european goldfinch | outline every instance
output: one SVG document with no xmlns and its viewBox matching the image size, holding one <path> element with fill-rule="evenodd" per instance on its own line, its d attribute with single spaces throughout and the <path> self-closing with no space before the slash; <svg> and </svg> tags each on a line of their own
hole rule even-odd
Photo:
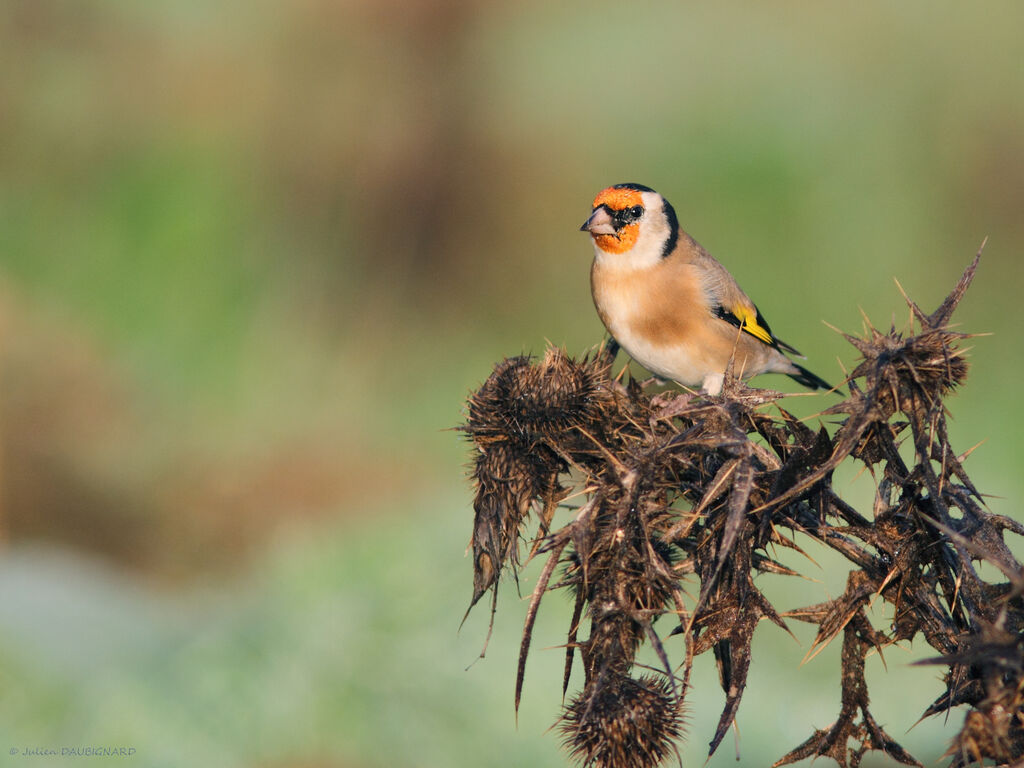
<svg viewBox="0 0 1024 768">
<path fill-rule="evenodd" d="M 658 192 L 640 184 L 619 184 L 602 190 L 595 198 L 592 212 L 580 229 L 591 234 L 595 255 L 591 273 L 592 294 L 599 316 L 612 337 L 634 359 L 657 376 L 690 387 L 699 387 L 708 395 L 720 394 L 729 360 L 734 359 L 734 371 L 744 379 L 766 372 L 784 373 L 810 389 L 831 388 L 823 379 L 788 359 L 784 352 L 800 355 L 795 348 L 774 337 L 764 317 L 726 269 L 679 227 L 674 209 Z"/>
</svg>

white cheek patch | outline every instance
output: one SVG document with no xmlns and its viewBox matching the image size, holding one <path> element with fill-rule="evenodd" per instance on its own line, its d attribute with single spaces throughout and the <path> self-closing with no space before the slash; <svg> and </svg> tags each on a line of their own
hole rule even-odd
<svg viewBox="0 0 1024 768">
<path fill-rule="evenodd" d="M 663 256 L 666 242 L 671 235 L 671 229 L 665 215 L 661 196 L 655 193 L 643 192 L 642 196 L 645 212 L 641 221 L 640 235 L 634 248 L 642 262 L 637 262 L 636 266 L 652 266 L 660 261 Z"/>
</svg>

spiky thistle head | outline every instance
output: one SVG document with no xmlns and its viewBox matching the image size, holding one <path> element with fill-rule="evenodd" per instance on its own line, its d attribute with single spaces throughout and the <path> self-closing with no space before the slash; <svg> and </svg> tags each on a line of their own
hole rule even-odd
<svg viewBox="0 0 1024 768">
<path fill-rule="evenodd" d="M 523 439 L 531 443 L 539 439 L 557 437 L 566 430 L 589 423 L 610 400 L 606 370 L 594 360 L 574 361 L 561 349 L 549 347 L 540 361 L 534 365 L 530 357 L 522 356 L 507 359 L 497 365 L 491 376 L 471 398 L 469 404 L 469 418 L 465 428 L 477 442 L 498 439 Z"/>
<path fill-rule="evenodd" d="M 609 388 L 607 363 L 597 358 L 575 361 L 563 351 L 552 346 L 538 363 L 527 356 L 512 357 L 500 362 L 485 383 L 469 400 L 469 417 L 463 429 L 477 446 L 473 472 L 477 487 L 473 541 L 474 559 L 474 588 L 471 605 L 476 603 L 486 590 L 496 585 L 502 568 L 510 561 L 514 570 L 518 561 L 516 541 L 535 501 L 541 503 L 543 518 L 550 518 L 555 504 L 562 498 L 558 475 L 566 470 L 564 442 L 579 428 L 589 429 L 614 401 Z"/>
<path fill-rule="evenodd" d="M 901 333 L 894 330 L 884 334 L 872 327 L 863 338 L 846 335 L 847 339 L 862 353 L 862 360 L 851 374 L 852 379 L 863 377 L 867 389 L 874 390 L 884 418 L 899 410 L 907 412 L 913 409 L 913 401 L 922 398 L 930 403 L 940 401 L 966 379 L 968 367 L 964 349 L 957 346 L 957 342 L 966 337 L 945 327 L 930 327 L 926 325 L 917 333 Z"/>
<path fill-rule="evenodd" d="M 676 751 L 674 743 L 682 734 L 685 718 L 682 700 L 674 696 L 670 682 L 662 676 L 650 675 L 635 679 L 626 675 L 611 673 L 609 678 L 588 686 L 567 706 L 560 722 L 565 747 L 579 764 L 588 768 L 650 768 L 659 764 Z"/>
</svg>

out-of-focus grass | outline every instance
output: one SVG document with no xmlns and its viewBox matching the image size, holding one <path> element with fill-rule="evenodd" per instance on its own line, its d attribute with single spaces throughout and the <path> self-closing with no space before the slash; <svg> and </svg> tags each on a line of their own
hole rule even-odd
<svg viewBox="0 0 1024 768">
<path fill-rule="evenodd" d="M 326 529 L 327 536 L 297 529 L 276 539 L 259 568 L 245 574 L 245 580 L 185 596 L 138 593 L 104 570 L 38 551 L 9 559 L 2 568 L 6 588 L 0 591 L 0 613 L 11 637 L 3 670 L 5 715 L 1 740 L 18 746 L 133 745 L 139 765 L 292 765 L 307 758 L 313 765 L 472 765 L 484 753 L 494 765 L 558 765 L 552 744 L 536 737 L 551 721 L 558 692 L 547 691 L 548 708 L 523 713 L 517 733 L 511 715 L 510 685 L 504 674 L 517 645 L 515 615 L 502 616 L 489 658 L 466 673 L 484 638 L 476 616 L 461 636 L 455 633 L 467 593 L 459 569 L 434 567 L 439 556 L 462 562 L 457 523 L 441 514 L 466 498 L 449 497 L 401 520 L 387 511 L 369 507 L 363 511 L 379 523 Z M 534 673 L 554 675 L 561 655 L 548 653 Z M 13 588 L 35 583 L 33 599 Z"/>
<path fill-rule="evenodd" d="M 141 764 L 396 765 L 560 764 L 552 734 L 560 651 L 533 652 L 518 732 L 512 726 L 511 689 L 522 607 L 506 589 L 489 658 L 463 675 L 482 638 L 484 609 L 454 636 L 469 590 L 469 565 L 461 557 L 471 518 L 461 472 L 466 447 L 446 429 L 459 421 L 462 398 L 501 356 L 542 349 L 547 339 L 579 353 L 603 335 L 586 287 L 591 247 L 577 229 L 596 190 L 621 180 L 648 183 L 670 197 L 688 230 L 733 270 L 783 338 L 806 352 L 811 369 L 833 380 L 852 351 L 819 320 L 855 331 L 862 308 L 874 319 L 906 316 L 893 276 L 928 310 L 943 297 L 985 234 L 991 237 L 977 280 L 957 315 L 965 330 L 997 332 L 976 342 L 969 385 L 950 402 L 961 447 L 989 439 L 971 460 L 971 475 L 1008 515 L 1022 491 L 1014 442 L 1020 418 L 1005 411 L 1005 388 L 1024 374 L 1017 306 L 1024 231 L 1024 72 L 1020 5 L 870 4 L 850 10 L 747 3 L 725 6 L 431 2 L 402 5 L 257 2 L 246 11 L 199 3 L 19 2 L 0 8 L 0 430 L 0 496 L 13 545 L 0 554 L 0 735 L 12 743 L 134 743 Z M 758 690 L 786 685 L 802 652 L 783 651 L 766 627 L 740 718 L 744 756 L 762 764 L 789 748 L 834 716 L 838 684 L 825 655 L 806 668 L 811 690 L 794 691 L 792 713 L 763 704 Z M 721 703 L 708 666 L 695 694 L 688 761 L 698 760 Z M 895 718 L 928 702 L 897 681 L 874 699 Z M 567 620 L 551 602 L 537 631 L 559 643 Z M 941 752 L 917 727 L 906 740 L 924 761 Z M 40 539 L 78 549 L 77 559 L 54 559 L 33 546 Z M 95 552 L 133 568 L 95 577 Z M 764 723 L 788 729 L 783 743 L 760 747 Z M 828 401 L 807 397 L 792 408 L 811 415 Z M 902 660 L 890 654 L 888 680 L 902 680 Z M 68 657 L 90 627 L 88 650 Z M 851 495 L 870 498 L 869 477 Z"/>
</svg>

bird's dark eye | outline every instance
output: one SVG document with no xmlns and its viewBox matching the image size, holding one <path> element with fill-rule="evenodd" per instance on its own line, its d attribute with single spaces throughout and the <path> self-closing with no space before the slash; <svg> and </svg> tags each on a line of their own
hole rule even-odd
<svg viewBox="0 0 1024 768">
<path fill-rule="evenodd" d="M 637 205 L 628 208 L 620 209 L 615 216 L 618 227 L 627 225 L 637 221 L 643 215 L 644 209 L 641 205 Z"/>
</svg>

